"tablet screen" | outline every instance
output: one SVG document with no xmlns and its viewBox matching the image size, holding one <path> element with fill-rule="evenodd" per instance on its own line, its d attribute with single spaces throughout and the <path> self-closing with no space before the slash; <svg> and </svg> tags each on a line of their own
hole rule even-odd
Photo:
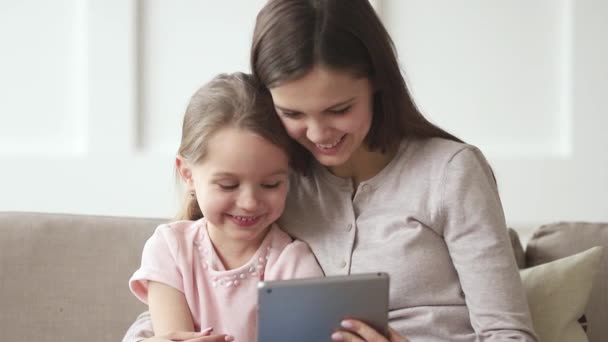
<svg viewBox="0 0 608 342">
<path fill-rule="evenodd" d="M 365 322 L 386 335 L 387 330 L 388 310 L 389 276 L 385 273 L 370 273 L 342 276 L 333 276 L 318 278 L 260 282 L 258 286 L 258 342 L 280 342 L 289 341 L 293 342 L 330 341 L 331 334 L 339 329 L 340 323 L 344 318 L 354 318 Z"/>
</svg>

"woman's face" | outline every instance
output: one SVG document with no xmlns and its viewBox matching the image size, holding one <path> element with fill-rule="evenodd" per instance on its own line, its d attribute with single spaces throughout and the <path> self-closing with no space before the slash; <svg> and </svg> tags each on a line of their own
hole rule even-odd
<svg viewBox="0 0 608 342">
<path fill-rule="evenodd" d="M 351 73 L 316 66 L 302 78 L 282 84 L 270 89 L 277 112 L 284 126 L 291 137 L 311 152 L 316 159 L 323 165 L 329 167 L 341 166 L 350 160 L 353 154 L 359 150 L 370 129 L 373 115 L 372 88 L 368 79 L 364 77 L 357 78 Z"/>
</svg>

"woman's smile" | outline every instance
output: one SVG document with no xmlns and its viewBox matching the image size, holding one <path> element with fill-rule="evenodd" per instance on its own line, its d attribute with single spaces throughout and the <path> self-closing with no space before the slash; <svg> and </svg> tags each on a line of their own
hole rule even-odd
<svg viewBox="0 0 608 342">
<path fill-rule="evenodd" d="M 345 134 L 335 141 L 331 143 L 320 144 L 320 143 L 315 144 L 316 147 L 320 153 L 327 154 L 333 154 L 337 153 L 341 146 L 346 136 L 346 134 Z"/>
</svg>

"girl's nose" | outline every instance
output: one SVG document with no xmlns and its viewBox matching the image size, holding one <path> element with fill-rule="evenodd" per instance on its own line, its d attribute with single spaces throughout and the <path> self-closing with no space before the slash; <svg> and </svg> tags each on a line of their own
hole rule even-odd
<svg viewBox="0 0 608 342">
<path fill-rule="evenodd" d="M 259 201 L 255 192 L 256 191 L 249 190 L 245 190 L 240 194 L 237 202 L 237 206 L 242 209 L 246 210 L 251 211 L 255 210 L 258 207 Z"/>
</svg>

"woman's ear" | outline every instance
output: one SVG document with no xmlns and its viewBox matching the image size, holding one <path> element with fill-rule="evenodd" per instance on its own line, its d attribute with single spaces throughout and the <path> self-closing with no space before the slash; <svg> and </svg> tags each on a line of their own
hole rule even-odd
<svg viewBox="0 0 608 342">
<path fill-rule="evenodd" d="M 190 192 L 195 190 L 194 187 L 194 182 L 192 176 L 192 172 L 191 168 L 189 164 L 183 157 L 178 155 L 175 160 L 176 168 L 182 180 L 186 186 L 186 191 Z"/>
</svg>

